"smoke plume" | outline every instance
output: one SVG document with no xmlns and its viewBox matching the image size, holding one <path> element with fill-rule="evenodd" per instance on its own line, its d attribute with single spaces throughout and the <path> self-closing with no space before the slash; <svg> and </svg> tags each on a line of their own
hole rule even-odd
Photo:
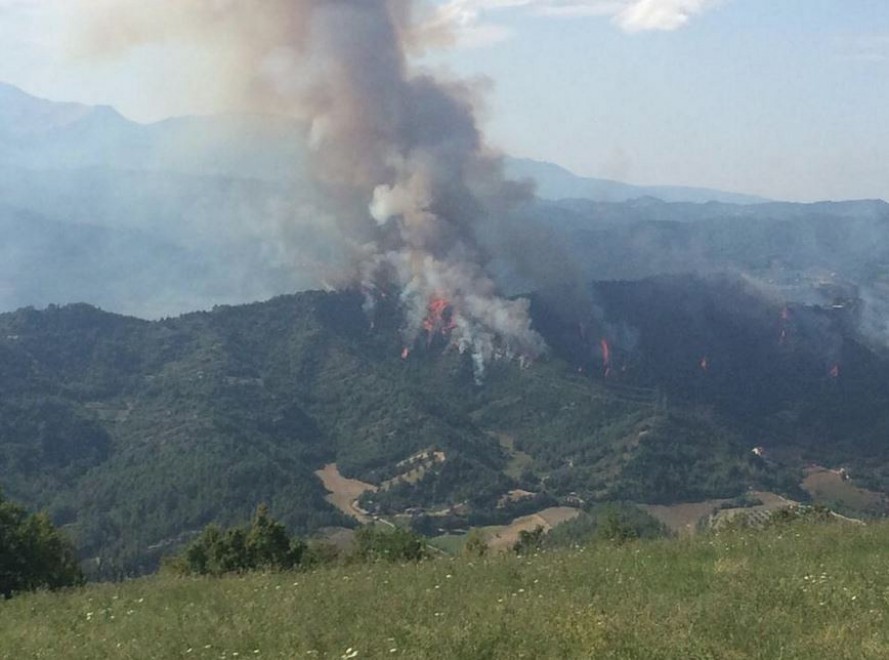
<svg viewBox="0 0 889 660">
<path fill-rule="evenodd" d="M 428 47 L 447 42 L 449 36 L 428 6 L 411 0 L 266 0 L 248 3 L 235 0 L 92 0 L 78 4 L 73 14 L 88 17 L 76 44 L 82 56 L 111 57 L 138 48 L 172 44 L 191 54 L 181 65 L 212 63 L 214 78 L 205 82 L 224 109 L 281 114 L 306 122 L 315 185 L 324 193 L 318 213 L 329 219 L 349 256 L 348 272 L 340 274 L 340 285 L 362 285 L 372 305 L 375 292 L 398 289 L 406 312 L 405 342 L 412 343 L 421 334 L 430 299 L 446 299 L 452 309 L 451 343 L 472 353 L 480 375 L 483 364 L 496 356 L 536 356 L 543 348 L 542 340 L 531 328 L 526 301 L 503 299 L 485 268 L 487 257 L 479 242 L 480 227 L 528 197 L 529 191 L 504 179 L 499 158 L 487 148 L 476 120 L 477 90 L 469 83 L 441 79 L 412 66 L 411 58 Z"/>
</svg>

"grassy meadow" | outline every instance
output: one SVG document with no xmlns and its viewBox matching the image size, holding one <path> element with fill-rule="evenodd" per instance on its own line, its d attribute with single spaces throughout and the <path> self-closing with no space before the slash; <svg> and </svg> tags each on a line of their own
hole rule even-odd
<svg viewBox="0 0 889 660">
<path fill-rule="evenodd" d="M 158 576 L 117 584 L 102 584 L 64 593 L 25 595 L 0 603 L 0 657 L 5 658 L 435 658 L 683 658 L 889 658 L 889 524 L 858 525 L 798 523 L 762 531 L 745 530 L 680 539 L 597 545 L 520 557 L 504 554 L 480 559 L 440 558 L 412 565 L 375 564 L 332 567 L 309 572 L 198 579 Z"/>
</svg>

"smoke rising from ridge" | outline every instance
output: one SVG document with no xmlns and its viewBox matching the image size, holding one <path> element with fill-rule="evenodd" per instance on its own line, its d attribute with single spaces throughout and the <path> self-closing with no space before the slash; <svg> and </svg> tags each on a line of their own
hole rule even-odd
<svg viewBox="0 0 889 660">
<path fill-rule="evenodd" d="M 462 350 L 471 351 L 478 366 L 499 355 L 535 356 L 544 349 L 542 340 L 531 328 L 526 301 L 499 298 L 494 282 L 485 271 L 487 256 L 479 241 L 479 228 L 489 219 L 503 213 L 528 197 L 530 191 L 503 178 L 500 160 L 486 146 L 475 117 L 477 94 L 471 83 L 441 80 L 411 67 L 410 56 L 449 39 L 428 6 L 409 0 L 264 0 L 261 4 L 224 0 L 109 0 L 80 3 L 71 16 L 81 17 L 75 47 L 82 56 L 113 57 L 135 48 L 163 44 L 183 46 L 203 67 L 210 60 L 216 79 L 207 81 L 221 108 L 288 115 L 307 123 L 312 177 L 321 192 L 318 211 L 333 224 L 348 258 L 348 272 L 338 274 L 338 285 L 362 285 L 369 294 L 393 285 L 400 291 L 408 319 L 404 341 L 416 341 L 431 298 L 446 298 L 453 310 L 452 342 Z"/>
</svg>

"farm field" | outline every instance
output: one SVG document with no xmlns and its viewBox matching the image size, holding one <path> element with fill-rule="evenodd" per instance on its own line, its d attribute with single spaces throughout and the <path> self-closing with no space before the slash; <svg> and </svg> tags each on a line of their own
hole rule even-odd
<svg viewBox="0 0 889 660">
<path fill-rule="evenodd" d="M 716 508 L 728 500 L 720 499 L 714 499 L 701 502 L 674 504 L 676 505 L 642 505 L 641 508 L 664 524 L 673 532 L 680 535 L 690 535 L 695 533 L 698 522 L 709 515 Z"/>
<path fill-rule="evenodd" d="M 373 519 L 356 507 L 355 502 L 364 492 L 376 490 L 376 487 L 371 484 L 348 478 L 341 475 L 336 464 L 332 462 L 314 473 L 322 482 L 325 488 L 330 494 L 324 498 L 346 515 L 354 518 L 361 523 L 368 523 Z"/>
<path fill-rule="evenodd" d="M 867 490 L 856 486 L 846 478 L 841 470 L 833 470 L 816 466 L 807 470 L 802 486 L 816 501 L 824 502 L 829 505 L 840 506 L 846 509 L 866 511 L 871 510 L 880 510 L 885 511 L 887 506 L 887 498 L 885 494 Z"/>
<path fill-rule="evenodd" d="M 699 523 L 708 520 L 725 520 L 739 514 L 757 514 L 765 520 L 772 511 L 798 505 L 798 502 L 767 491 L 749 491 L 748 496 L 759 504 L 746 507 L 724 508 L 729 500 L 717 499 L 700 502 L 671 505 L 641 505 L 642 509 L 660 521 L 673 532 L 679 535 L 689 535 L 697 532 Z M 714 510 L 718 510 L 714 516 Z"/>
<path fill-rule="evenodd" d="M 580 510 L 572 507 L 551 507 L 529 515 L 517 518 L 507 525 L 491 526 L 480 528 L 490 550 L 502 552 L 509 551 L 518 540 L 520 532 L 525 531 L 529 532 L 533 531 L 538 527 L 542 527 L 545 531 L 549 531 L 557 525 L 572 519 L 580 514 Z"/>
<path fill-rule="evenodd" d="M 297 573 L 239 576 L 220 579 L 186 579 L 158 576 L 117 584 L 96 585 L 65 593 L 21 596 L 0 604 L 0 658 L 393 658 L 802 658 L 889 658 L 889 524 L 849 525 L 838 522 L 830 524 L 797 523 L 772 528 L 618 545 L 603 542 L 578 549 L 521 556 L 498 553 L 484 559 L 440 558 L 415 564 L 348 565 Z"/>
<path fill-rule="evenodd" d="M 519 517 L 508 524 L 502 525 L 494 525 L 476 528 L 486 543 L 490 551 L 497 553 L 510 552 L 518 539 L 521 531 L 531 532 L 540 527 L 548 532 L 558 525 L 573 519 L 580 514 L 580 510 L 572 507 L 551 507 L 535 513 Z M 446 534 L 429 540 L 432 546 L 449 554 L 453 555 L 461 553 L 468 534 Z"/>
</svg>

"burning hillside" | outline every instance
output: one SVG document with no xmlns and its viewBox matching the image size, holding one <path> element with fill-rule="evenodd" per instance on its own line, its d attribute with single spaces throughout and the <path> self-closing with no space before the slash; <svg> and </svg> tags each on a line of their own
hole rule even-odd
<svg viewBox="0 0 889 660">
<path fill-rule="evenodd" d="M 530 196 L 527 187 L 503 179 L 501 159 L 488 148 L 474 114 L 478 96 L 472 84 L 437 77 L 413 65 L 414 55 L 447 41 L 446 29 L 426 4 L 410 0 L 273 0 L 257 4 L 162 0 L 147 4 L 139 0 L 106 0 L 100 10 L 83 13 L 95 17 L 80 34 L 85 50 L 95 56 L 115 56 L 151 43 L 184 43 L 200 61 L 218 63 L 217 93 L 225 108 L 286 115 L 306 122 L 313 181 L 320 195 L 307 215 L 323 218 L 323 232 L 342 259 L 324 264 L 323 279 L 372 292 L 397 287 L 406 313 L 405 344 L 409 348 L 423 336 L 447 335 L 454 346 L 473 355 L 478 379 L 488 361 L 497 357 L 536 356 L 544 349 L 542 339 L 531 329 L 527 301 L 502 298 L 486 268 L 488 258 L 478 239 L 482 227 Z M 295 228 L 306 220 L 296 215 L 289 221 Z"/>
</svg>

